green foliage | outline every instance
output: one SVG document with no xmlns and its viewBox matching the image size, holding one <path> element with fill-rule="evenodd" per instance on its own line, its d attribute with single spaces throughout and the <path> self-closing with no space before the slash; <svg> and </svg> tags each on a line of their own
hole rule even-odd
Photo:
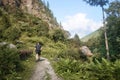
<svg viewBox="0 0 120 80">
<path fill-rule="evenodd" d="M 59 55 L 58 53 L 58 58 L 66 58 L 78 60 L 80 59 L 80 54 L 78 49 L 76 48 L 69 48 L 71 47 L 67 48 L 66 50 L 61 50 Z"/>
<path fill-rule="evenodd" d="M 70 39 L 73 41 L 71 42 L 75 44 L 75 47 L 79 47 L 83 44 L 82 43 L 78 35 L 76 33 L 73 39 Z M 73 46 L 73 45 L 72 44 L 72 46 Z"/>
<path fill-rule="evenodd" d="M 3 37 L 4 33 L 5 30 L 11 26 L 11 24 L 8 14 L 4 13 L 3 10 L 0 9 L 1 13 L 2 11 L 0 18 L 0 33 L 1 31 L 0 37 Z"/>
<path fill-rule="evenodd" d="M 1 8 L 0 9 L 0 16 L 4 15 L 3 14 L 3 12 Z"/>
<path fill-rule="evenodd" d="M 31 76 L 33 73 L 36 63 L 35 62 L 35 57 L 33 53 L 32 56 L 31 56 L 26 60 L 25 61 L 21 61 L 21 64 L 25 65 L 24 66 L 24 70 L 20 72 L 18 72 L 16 73 L 21 76 L 18 77 L 18 80 L 29 80 L 31 77 Z M 14 80 L 13 78 L 12 80 Z M 21 78 L 22 79 L 20 79 L 20 78 Z"/>
<path fill-rule="evenodd" d="M 62 59 L 62 57 L 59 62 L 57 62 L 57 65 L 54 66 L 56 67 L 56 71 L 64 80 L 74 80 L 75 79 L 75 80 L 78 80 L 77 78 L 80 76 L 78 74 L 79 74 L 78 72 L 79 72 L 80 68 L 79 68 L 79 62 L 76 61 L 76 60 L 72 60 L 72 59 L 71 60 L 66 58 L 66 59 Z M 77 76 L 78 76 L 78 77 Z"/>
<path fill-rule="evenodd" d="M 46 46 L 43 46 L 42 54 L 49 59 L 50 59 L 54 60 L 53 59 L 57 60 L 58 58 L 58 54 L 61 54 L 61 52 L 66 50 L 67 47 L 64 43 L 60 42 L 60 41 L 55 43 L 51 41 L 47 41 L 47 43 L 43 44 Z"/>
<path fill-rule="evenodd" d="M 19 26 L 16 26 L 9 28 L 6 30 L 5 31 L 3 34 L 4 34 L 3 37 L 5 40 L 12 41 L 17 39 L 18 40 L 20 36 L 21 32 L 21 30 L 17 27 Z"/>
<path fill-rule="evenodd" d="M 86 42 L 90 39 L 99 37 L 100 35 L 101 37 L 102 29 L 100 29 L 96 30 L 95 32 L 93 32 L 90 34 L 82 38 L 81 41 Z"/>
<path fill-rule="evenodd" d="M 108 79 L 113 80 L 119 80 L 120 74 L 119 76 L 120 70 L 119 72 L 120 67 L 120 65 L 119 67 L 120 62 L 119 60 L 114 63 L 110 62 L 105 59 L 101 59 L 103 60 L 100 62 L 97 60 L 94 61 L 96 62 L 86 63 L 85 63 L 78 61 L 70 59 L 60 59 L 59 62 L 57 62 L 55 66 L 56 70 L 56 71 L 63 79 L 68 80 L 110 80 Z"/>
<path fill-rule="evenodd" d="M 82 0 L 93 6 L 97 6 L 100 5 L 101 7 L 107 4 L 108 4 L 109 0 Z"/>
<path fill-rule="evenodd" d="M 19 56 L 16 50 L 15 49 L 11 49 L 9 48 L 5 45 L 6 46 L 0 46 L 0 79 L 3 80 L 8 80 L 6 79 L 12 80 L 18 77 L 15 76 L 18 76 L 16 72 L 19 72 L 23 70 L 23 67 L 21 63 L 20 62 Z M 13 77 L 12 79 L 8 79 L 12 77 Z"/>
<path fill-rule="evenodd" d="M 13 16 L 19 21 L 25 21 L 27 16 L 26 16 L 25 12 L 24 14 L 23 11 L 18 8 L 17 9 L 14 13 L 15 14 L 12 13 L 10 13 L 14 15 Z"/>
<path fill-rule="evenodd" d="M 55 29 L 53 33 L 52 34 L 52 38 L 55 42 L 60 41 L 65 41 L 65 39 L 66 39 L 63 31 L 59 29 Z"/>
<path fill-rule="evenodd" d="M 90 50 L 94 53 L 101 53 L 101 56 L 98 57 L 100 57 L 103 56 L 101 57 L 106 56 L 102 54 L 105 54 L 106 53 L 105 46 L 105 41 L 103 31 L 100 32 L 102 33 L 98 36 L 90 39 L 85 43 L 89 48 L 90 46 Z"/>
<path fill-rule="evenodd" d="M 29 14 L 26 14 L 19 10 L 16 11 L 16 13 L 11 13 L 9 16 L 7 12 L 1 9 L 0 11 L 2 12 L 0 18 L 0 29 L 1 35 L 0 33 L 1 40 L 5 40 L 10 41 L 18 40 L 21 36 L 21 35 L 25 35 L 24 34 L 29 37 L 36 36 L 47 36 L 48 38 L 49 34 L 49 26 L 47 22 L 43 21 L 39 18 L 36 17 Z"/>
<path fill-rule="evenodd" d="M 11 26 L 10 18 L 9 18 L 8 14 L 4 14 L 2 17 L 2 21 L 1 25 L 5 27 L 5 29 Z"/>
<path fill-rule="evenodd" d="M 105 10 L 107 14 L 108 15 L 106 20 L 107 22 L 107 28 L 106 28 L 108 40 L 109 45 L 109 49 L 112 62 L 113 61 L 117 60 L 115 59 L 120 59 L 119 55 L 120 55 L 119 53 L 120 47 L 119 48 L 120 44 L 120 39 L 119 41 L 120 37 L 120 32 L 119 34 L 120 30 L 120 22 L 119 24 L 120 20 L 120 11 L 119 13 L 120 7 L 120 1 L 115 1 L 111 3 L 110 4 L 109 8 Z M 82 40 L 87 39 L 89 39 L 88 42 L 85 43 L 90 47 L 93 52 L 94 50 L 94 53 L 101 53 L 101 56 L 105 56 L 106 52 L 105 47 L 105 43 L 104 36 L 102 28 L 100 29 L 99 30 L 91 34 L 90 36 L 88 35 L 90 37 L 86 37 Z M 96 32 L 97 32 L 101 33 L 99 34 L 100 36 L 95 37 L 94 33 L 98 34 Z"/>
<path fill-rule="evenodd" d="M 49 27 L 48 23 L 41 21 L 41 23 L 37 26 L 36 31 L 38 36 L 48 36 L 49 28 Z"/>
<path fill-rule="evenodd" d="M 108 16 L 107 21 L 108 22 L 107 27 L 108 36 L 110 52 L 112 54 L 111 59 L 115 59 L 114 62 L 106 61 L 108 60 L 104 59 L 105 57 L 106 53 L 105 48 L 105 44 L 104 35 L 102 29 L 100 29 L 99 34 L 100 32 L 99 36 L 95 37 L 91 37 L 85 44 L 87 44 L 95 54 L 93 61 L 88 63 L 88 62 L 83 61 L 82 63 L 78 57 L 79 55 L 77 50 L 75 50 L 75 47 L 68 49 L 70 47 L 68 47 L 62 51 L 62 49 L 59 55 L 58 53 L 58 59 L 54 66 L 57 73 L 65 80 L 119 80 L 120 76 L 120 60 L 117 60 L 119 56 L 119 51 L 120 47 L 119 46 L 120 38 L 119 34 L 120 30 L 119 28 L 120 24 L 119 23 L 120 21 L 119 16 L 120 18 L 119 9 L 119 1 L 113 3 L 112 3 L 111 3 L 110 7 L 107 11 Z M 74 46 L 74 42 L 72 40 L 68 40 L 68 43 L 72 44 L 72 46 Z M 77 57 L 77 58 L 75 57 L 76 55 Z M 104 58 L 102 58 L 103 56 Z"/>
<path fill-rule="evenodd" d="M 115 67 L 113 75 L 115 79 L 116 77 L 116 80 L 119 80 L 120 78 L 120 74 L 119 76 L 120 72 L 120 60 L 119 60 L 115 61 L 115 63 L 114 67 Z"/>
<path fill-rule="evenodd" d="M 108 34 L 107 32 L 108 36 L 109 43 L 110 53 L 113 55 L 117 55 L 115 56 L 119 55 L 119 54 L 120 46 L 119 48 L 120 44 L 119 40 L 120 36 L 120 26 L 119 28 L 120 24 L 119 21 L 120 23 L 120 11 L 119 13 L 120 7 L 120 1 L 115 1 L 111 3 L 109 8 L 107 9 L 106 10 L 107 16 L 108 14 L 107 20 L 108 24 L 107 25 L 107 30 Z"/>
</svg>

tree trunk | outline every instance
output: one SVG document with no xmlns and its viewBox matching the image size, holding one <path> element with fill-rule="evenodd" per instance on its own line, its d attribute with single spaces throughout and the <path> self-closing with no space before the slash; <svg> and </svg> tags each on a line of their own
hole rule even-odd
<svg viewBox="0 0 120 80">
<path fill-rule="evenodd" d="M 109 52 L 108 42 L 106 29 L 105 18 L 103 5 L 102 7 L 103 18 L 103 22 L 104 32 L 105 40 L 106 50 L 107 54 L 106 52 L 107 56 L 108 61 L 110 59 Z"/>
</svg>

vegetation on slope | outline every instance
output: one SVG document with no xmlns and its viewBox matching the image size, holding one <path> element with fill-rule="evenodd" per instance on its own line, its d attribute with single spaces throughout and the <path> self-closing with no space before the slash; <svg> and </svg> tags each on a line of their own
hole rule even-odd
<svg viewBox="0 0 120 80">
<path fill-rule="evenodd" d="M 100 36 L 102 32 L 102 28 L 101 28 L 97 30 L 96 31 L 91 33 L 92 34 L 89 34 L 81 39 L 82 42 L 86 42 L 90 39 L 100 37 Z"/>
<path fill-rule="evenodd" d="M 45 53 L 47 47 L 49 50 L 49 47 L 56 42 L 61 41 L 65 41 L 67 35 L 66 34 L 65 35 L 66 31 L 60 28 L 58 24 L 54 19 L 54 16 L 49 12 L 50 10 L 42 3 L 40 4 L 45 6 L 45 8 L 46 12 L 44 12 L 48 15 L 49 13 L 49 16 L 44 16 L 50 18 L 54 21 L 52 22 L 51 20 L 52 27 L 49 26 L 49 22 L 45 21 L 44 19 L 40 18 L 28 13 L 26 13 L 22 10 L 18 8 L 14 8 L 14 10 L 10 7 L 0 8 L 0 33 L 1 31 L 0 37 L 0 41 L 1 43 L 3 42 L 12 43 L 16 45 L 17 49 L 17 51 L 9 49 L 10 48 L 2 47 L 2 45 L 1 45 L 0 54 L 0 80 L 27 80 L 29 79 L 34 67 L 35 63 L 34 50 L 34 46 L 36 42 L 42 42 L 45 48 L 44 51 L 43 49 L 43 53 L 47 54 L 47 52 L 49 53 L 53 53 L 48 51 L 46 52 Z M 19 56 L 19 50 L 23 50 L 21 49 L 28 50 L 33 50 L 33 54 L 28 58 L 24 59 L 26 60 L 21 60 Z M 51 51 L 56 51 L 53 47 L 54 50 Z M 48 46 L 46 46 L 47 44 L 48 44 Z M 48 43 L 50 43 L 50 45 L 49 44 Z M 56 27 L 57 26 L 59 27 Z"/>
</svg>

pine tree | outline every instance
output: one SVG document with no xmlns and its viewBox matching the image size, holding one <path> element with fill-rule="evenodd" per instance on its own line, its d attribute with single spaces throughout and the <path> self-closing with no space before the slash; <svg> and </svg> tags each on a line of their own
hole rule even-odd
<svg viewBox="0 0 120 80">
<path fill-rule="evenodd" d="M 100 6 L 102 8 L 103 18 L 103 25 L 104 29 L 105 41 L 107 54 L 107 59 L 109 59 L 109 52 L 108 43 L 106 29 L 105 18 L 104 13 L 105 9 L 104 11 L 104 6 L 108 4 L 109 2 L 109 0 L 82 0 L 84 1 L 92 6 Z"/>
</svg>

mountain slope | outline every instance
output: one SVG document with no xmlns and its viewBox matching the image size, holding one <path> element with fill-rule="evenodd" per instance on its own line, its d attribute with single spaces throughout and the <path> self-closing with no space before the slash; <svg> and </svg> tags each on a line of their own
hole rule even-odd
<svg viewBox="0 0 120 80">
<path fill-rule="evenodd" d="M 24 38 L 37 36 L 40 37 L 40 36 L 44 36 L 49 38 L 49 37 L 53 36 L 54 32 L 54 30 L 58 29 L 59 30 L 63 33 L 64 36 L 66 32 L 66 31 L 62 29 L 61 25 L 58 23 L 52 12 L 49 8 L 50 7 L 45 4 L 47 3 L 45 3 L 40 0 L 1 0 L 0 3 L 0 29 L 1 33 L 0 35 L 1 39 L 0 39 L 1 41 L 5 40 L 8 41 L 18 40 L 22 37 Z"/>
<path fill-rule="evenodd" d="M 90 39 L 99 37 L 102 32 L 102 28 L 101 28 L 97 30 L 84 37 L 81 39 L 81 41 L 86 42 Z"/>
<path fill-rule="evenodd" d="M 28 13 L 40 18 L 41 19 L 46 22 L 49 23 L 49 27 L 54 27 L 52 26 L 56 27 L 54 26 L 59 26 L 59 25 L 56 20 L 56 19 L 53 15 L 51 10 L 49 8 L 49 6 L 48 6 L 40 0 L 1 0 L 0 3 L 0 7 L 4 7 L 2 8 L 7 9 L 7 11 L 11 12 L 11 11 L 15 9 L 15 8 L 18 9 L 18 8 L 22 10 L 26 13 Z M 8 8 L 9 6 L 9 10 Z"/>
<path fill-rule="evenodd" d="M 44 44 L 43 45 L 42 56 L 47 54 L 50 58 L 50 56 L 53 58 L 51 55 L 57 55 L 58 53 L 58 49 L 59 51 L 60 49 L 59 54 L 61 50 L 63 50 L 64 45 L 67 46 L 64 44 L 62 42 L 65 38 L 64 36 L 66 31 L 62 29 L 58 22 L 56 20 L 48 6 L 47 6 L 40 0 L 0 0 L 0 42 L 3 42 L 12 43 L 16 46 L 18 50 L 32 50 L 33 52 L 34 53 L 34 46 L 36 42 L 40 42 Z M 0 80 L 17 80 L 17 77 L 20 76 L 21 80 L 28 80 L 29 77 L 32 71 L 32 69 L 34 65 L 34 55 L 35 54 L 31 54 L 33 56 L 28 56 L 30 57 L 26 59 L 28 60 L 22 61 L 19 58 L 20 63 L 23 63 L 20 65 L 24 65 L 23 69 L 25 70 L 23 71 L 15 71 L 16 67 L 16 65 L 12 64 L 12 62 L 10 61 L 13 61 L 13 63 L 17 64 L 19 63 L 14 62 L 14 60 L 16 56 L 16 54 L 19 56 L 17 51 L 15 55 L 11 55 L 14 53 L 12 52 L 8 52 L 8 51 L 4 46 L 5 52 L 1 51 L 0 54 L 3 54 L 3 55 L 0 55 L 2 61 L 3 59 L 5 63 L 1 66 L 3 66 L 0 70 L 0 72 L 3 70 L 2 72 L 4 72 L 4 69 L 2 69 L 3 68 L 10 63 L 12 70 L 10 70 L 11 74 L 7 69 L 6 74 L 2 73 L 0 75 Z M 8 57 L 4 55 L 4 54 L 9 53 Z M 18 68 L 21 68 L 19 67 L 21 66 L 17 65 Z M 1 75 L 2 77 L 4 79 L 1 79 Z M 3 50 L 2 48 L 1 50 Z M 11 58 L 12 60 L 10 60 Z M 61 39 L 61 42 L 60 41 Z M 26 54 L 25 55 L 26 57 Z M 8 58 L 5 58 L 6 57 Z M 5 64 L 7 65 L 4 65 Z"/>
</svg>

